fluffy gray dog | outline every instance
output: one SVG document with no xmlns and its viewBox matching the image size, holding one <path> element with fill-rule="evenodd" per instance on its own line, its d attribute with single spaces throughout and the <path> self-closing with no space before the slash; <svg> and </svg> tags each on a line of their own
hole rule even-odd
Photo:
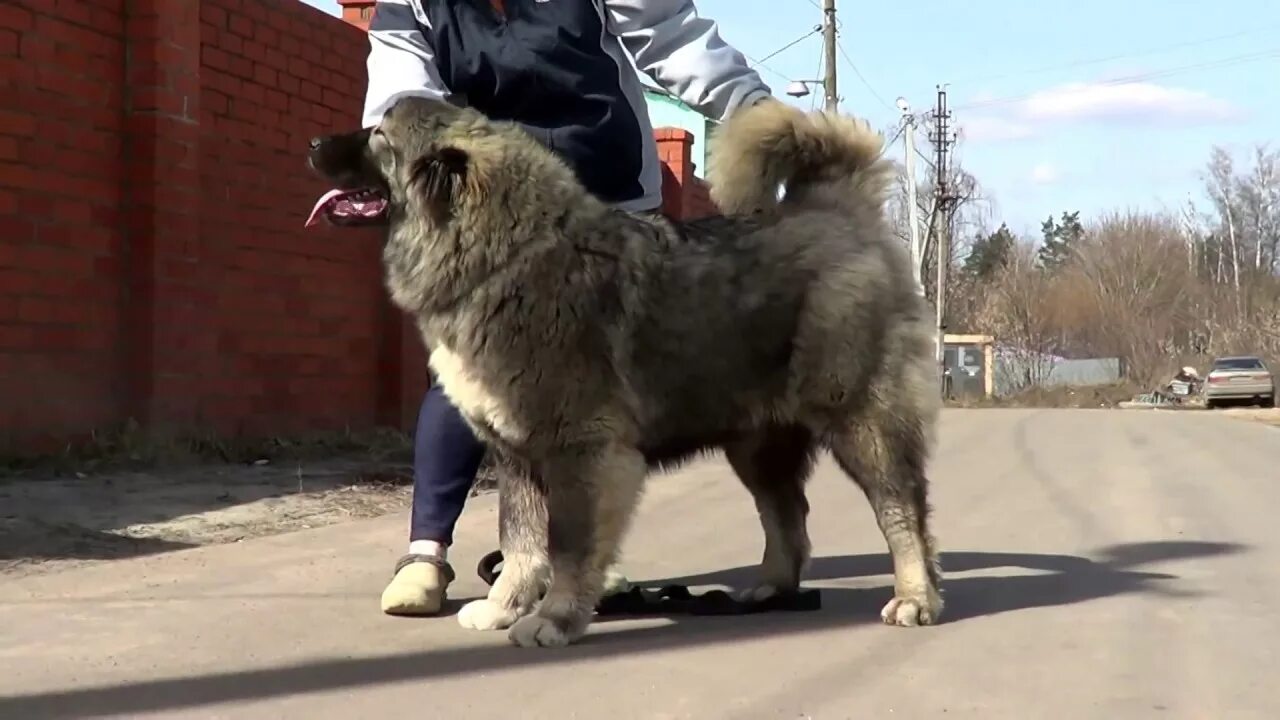
<svg viewBox="0 0 1280 720">
<path fill-rule="evenodd" d="M 796 590 L 810 553 L 805 486 L 817 452 L 825 447 L 866 493 L 893 558 L 895 594 L 882 611 L 884 622 L 905 626 L 936 623 L 942 609 L 939 565 L 928 523 L 926 463 L 939 400 L 928 306 L 914 291 L 907 259 L 886 225 L 882 206 L 891 175 L 880 136 L 852 118 L 801 112 L 775 100 L 741 110 L 711 137 L 710 183 L 724 217 L 680 224 L 615 210 L 586 192 L 566 164 L 518 128 L 440 101 L 406 97 L 375 128 L 313 140 L 310 165 L 340 188 L 316 205 L 340 216 L 387 218 L 386 281 L 394 302 L 417 320 L 439 383 L 502 462 L 500 538 L 505 567 L 487 597 L 464 606 L 458 620 L 471 629 L 504 629 L 521 646 L 562 646 L 584 635 L 649 471 L 720 448 L 757 504 L 766 541 L 755 598 Z"/>
</svg>

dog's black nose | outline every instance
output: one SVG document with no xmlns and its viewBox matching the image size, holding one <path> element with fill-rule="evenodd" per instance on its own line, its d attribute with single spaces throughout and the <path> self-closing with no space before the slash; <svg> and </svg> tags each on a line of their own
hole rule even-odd
<svg viewBox="0 0 1280 720">
<path fill-rule="evenodd" d="M 318 149 L 321 145 L 324 139 L 320 137 L 314 137 L 310 139 L 309 144 L 310 149 L 313 150 Z"/>
</svg>

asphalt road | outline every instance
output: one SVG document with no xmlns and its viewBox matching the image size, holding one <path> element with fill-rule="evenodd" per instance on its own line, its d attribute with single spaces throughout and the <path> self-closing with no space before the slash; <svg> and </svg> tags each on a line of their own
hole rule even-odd
<svg viewBox="0 0 1280 720">
<path fill-rule="evenodd" d="M 869 509 L 856 488 L 824 462 L 811 488 L 814 564 L 806 584 L 824 589 L 819 612 L 732 617 L 682 617 L 599 621 L 582 644 L 558 651 L 509 647 L 504 634 L 464 631 L 453 618 L 394 619 L 378 613 L 378 595 L 402 546 L 403 515 L 221 546 L 183 551 L 0 583 L 0 718 L 28 720 L 47 717 L 524 719 L 605 718 L 1197 718 L 1280 718 L 1280 613 L 1280 431 L 1205 413 L 988 410 L 946 412 L 933 471 L 935 526 L 944 550 L 948 605 L 943 624 L 928 628 L 891 628 L 878 623 L 877 611 L 889 597 L 889 563 Z M 628 548 L 626 570 L 633 579 L 713 584 L 746 578 L 763 545 L 749 499 L 718 460 L 652 482 Z M 488 496 L 471 505 L 453 557 L 462 577 L 453 594 L 461 600 L 483 594 L 472 567 L 494 543 L 494 501 Z"/>
</svg>

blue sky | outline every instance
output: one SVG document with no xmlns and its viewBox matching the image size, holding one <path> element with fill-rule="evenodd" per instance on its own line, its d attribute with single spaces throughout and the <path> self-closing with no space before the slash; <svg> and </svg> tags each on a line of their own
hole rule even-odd
<svg viewBox="0 0 1280 720">
<path fill-rule="evenodd" d="M 1237 153 L 1242 162 L 1254 142 L 1280 142 L 1280 0 L 1077 0 L 1073 3 L 1030 0 L 917 0 L 908 3 L 838 0 L 841 45 L 867 82 L 863 83 L 843 56 L 838 66 L 842 110 L 865 116 L 881 128 L 897 121 L 894 99 L 903 95 L 916 110 L 932 105 L 936 84 L 947 82 L 956 123 L 962 128 L 961 159 L 995 200 L 996 222 L 1007 221 L 1014 230 L 1037 235 L 1040 219 L 1078 208 L 1084 217 L 1113 208 L 1176 206 L 1191 192 L 1200 200 L 1198 174 L 1215 142 Z M 724 37 L 752 59 L 764 58 L 801 36 L 822 20 L 815 0 L 696 0 L 700 13 L 718 20 Z M 781 98 L 788 78 L 817 78 L 822 40 L 815 34 L 765 61 L 762 75 Z M 337 7 L 333 0 L 303 0 L 329 11 Z M 809 108 L 811 97 L 792 101 Z"/>
</svg>

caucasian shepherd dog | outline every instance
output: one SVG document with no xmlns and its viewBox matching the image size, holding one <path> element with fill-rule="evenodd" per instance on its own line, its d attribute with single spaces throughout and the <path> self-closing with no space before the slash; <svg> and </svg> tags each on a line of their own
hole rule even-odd
<svg viewBox="0 0 1280 720">
<path fill-rule="evenodd" d="M 310 154 L 311 168 L 341 189 L 324 196 L 316 208 L 351 224 L 377 219 L 390 225 L 383 256 L 393 302 L 416 319 L 440 384 L 501 463 L 500 542 L 505 567 L 487 597 L 464 606 L 458 619 L 467 628 L 508 629 L 511 641 L 523 646 L 563 646 L 584 636 L 648 474 L 702 452 L 720 449 L 757 504 L 766 541 L 755 598 L 796 591 L 810 553 L 805 486 L 817 452 L 826 448 L 866 494 L 893 558 L 894 594 L 881 613 L 885 623 L 904 626 L 935 623 L 942 609 L 939 563 L 928 521 L 926 463 L 940 400 L 929 307 L 915 291 L 904 250 L 889 231 L 882 205 L 893 175 L 878 134 L 851 118 L 801 111 L 772 100 L 738 111 L 710 137 L 709 182 L 723 217 L 682 223 L 619 211 L 587 193 L 566 164 L 514 124 L 491 121 L 476 111 L 430 99 L 405 98 L 376 127 L 315 139 Z"/>
</svg>

